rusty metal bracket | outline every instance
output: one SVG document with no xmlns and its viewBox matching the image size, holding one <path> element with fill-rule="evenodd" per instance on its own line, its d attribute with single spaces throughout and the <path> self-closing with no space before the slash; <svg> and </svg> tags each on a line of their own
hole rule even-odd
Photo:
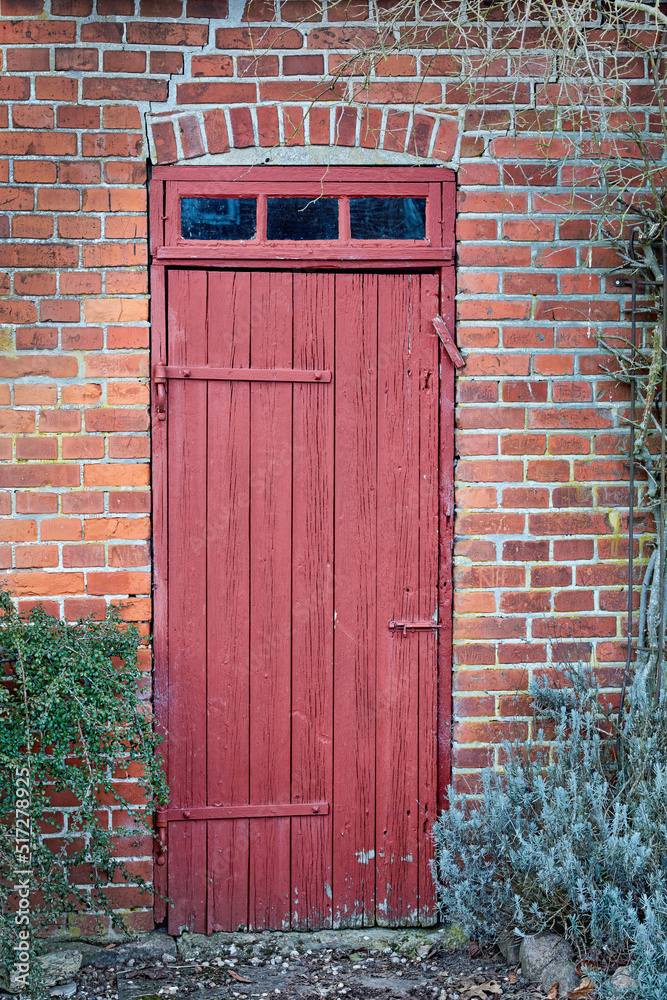
<svg viewBox="0 0 667 1000">
<path fill-rule="evenodd" d="M 204 820 L 228 820 L 233 819 L 294 817 L 309 816 L 325 816 L 329 814 L 330 808 L 328 801 L 300 803 L 251 804 L 180 807 L 174 807 L 159 811 L 156 815 L 156 824 L 159 829 L 166 828 L 168 823 Z"/>
<path fill-rule="evenodd" d="M 434 317 L 432 321 L 436 331 L 455 368 L 459 369 L 465 365 L 465 361 L 457 347 L 454 338 L 450 333 L 443 318 L 439 315 Z"/>
<path fill-rule="evenodd" d="M 167 822 L 162 813 L 157 812 L 155 822 L 157 834 L 156 864 L 160 866 L 164 865 L 166 861 L 165 854 L 167 843 Z"/>
<path fill-rule="evenodd" d="M 442 628 L 443 626 L 432 621 L 423 620 L 405 621 L 400 621 L 390 620 L 388 624 L 389 631 L 402 631 L 403 635 L 406 635 L 408 631 L 436 629 Z"/>
<path fill-rule="evenodd" d="M 156 389 L 156 405 L 157 419 L 163 422 L 166 418 L 166 405 L 167 401 L 166 392 L 166 383 L 167 379 L 165 366 L 161 363 L 155 365 L 153 379 Z"/>
</svg>

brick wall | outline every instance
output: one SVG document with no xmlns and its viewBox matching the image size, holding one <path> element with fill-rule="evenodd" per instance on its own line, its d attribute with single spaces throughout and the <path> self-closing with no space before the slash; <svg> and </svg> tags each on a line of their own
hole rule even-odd
<svg viewBox="0 0 667 1000">
<path fill-rule="evenodd" d="M 589 222 L 569 215 L 573 167 L 566 160 L 545 162 L 534 113 L 522 116 L 527 131 L 516 140 L 503 134 L 516 115 L 502 84 L 509 60 L 500 59 L 485 122 L 466 102 L 445 58 L 428 49 L 393 58 L 381 66 L 352 108 L 319 79 L 369 27 L 363 3 L 324 20 L 306 0 L 283 0 L 277 13 L 272 4 L 254 0 L 249 22 L 218 0 L 117 0 L 11 0 L 1 0 L 0 217 L 0 459 L 0 557 L 4 578 L 25 608 L 38 599 L 59 616 L 101 615 L 106 603 L 123 600 L 123 615 L 149 629 L 151 610 L 146 162 L 217 162 L 231 147 L 259 161 L 273 145 L 354 147 L 416 154 L 458 168 L 459 344 L 468 362 L 458 377 L 454 776 L 458 788 L 476 790 L 479 770 L 516 715 L 526 711 L 526 677 L 552 661 L 551 643 L 579 643 L 595 657 L 606 683 L 614 685 L 623 656 L 627 492 L 621 420 L 627 395 L 604 374 L 597 338 L 622 329 L 628 304 L 615 293 L 603 269 L 613 262 L 605 251 L 588 247 Z M 118 907 L 137 907 L 131 918 L 138 928 L 150 926 L 152 915 L 133 887 L 118 887 Z M 644 58 L 636 58 L 628 85 L 628 102 L 645 100 L 648 81 Z M 151 852 L 146 842 L 133 848 L 140 864 Z M 542 129 L 553 111 L 545 108 L 539 115 Z M 106 822 L 124 823 L 111 809 Z M 528 84 L 518 99 L 532 101 Z"/>
</svg>

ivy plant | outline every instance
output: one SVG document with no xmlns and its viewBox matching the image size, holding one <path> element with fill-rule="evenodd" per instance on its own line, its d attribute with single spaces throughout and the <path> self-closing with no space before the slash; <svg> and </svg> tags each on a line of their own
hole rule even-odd
<svg viewBox="0 0 667 1000">
<path fill-rule="evenodd" d="M 14 986 L 40 993 L 40 964 L 35 958 L 40 937 L 67 926 L 68 913 L 105 914 L 117 930 L 126 929 L 109 889 L 128 880 L 147 893 L 151 885 L 128 869 L 122 858 L 133 852 L 118 839 L 152 832 L 152 810 L 167 801 L 167 789 L 158 750 L 161 738 L 154 730 L 148 703 L 141 698 L 146 681 L 138 665 L 139 629 L 122 621 L 119 609 L 111 606 L 102 622 L 85 619 L 72 624 L 52 617 L 39 605 L 26 614 L 18 613 L 9 592 L 0 589 L 0 968 L 14 972 Z M 107 808 L 111 806 L 119 819 L 113 830 Z"/>
</svg>

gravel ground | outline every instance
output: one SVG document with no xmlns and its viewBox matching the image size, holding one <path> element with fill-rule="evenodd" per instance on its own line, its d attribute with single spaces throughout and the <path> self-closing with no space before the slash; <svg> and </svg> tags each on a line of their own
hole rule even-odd
<svg viewBox="0 0 667 1000">
<path fill-rule="evenodd" d="M 364 944 L 364 934 L 359 930 L 357 946 L 350 942 L 350 932 L 346 932 L 343 946 L 321 949 L 301 948 L 292 941 L 272 954 L 254 954 L 232 943 L 218 946 L 216 955 L 200 959 L 187 958 L 167 954 L 145 960 L 130 959 L 110 967 L 98 961 L 83 967 L 76 978 L 75 1000 L 136 1000 L 141 996 L 153 1000 L 167 1000 L 171 997 L 192 1000 L 216 1000 L 220 998 L 256 998 L 269 999 L 343 997 L 353 1000 L 435 1000 L 494 1000 L 498 997 L 531 1000 L 544 996 L 539 989 L 524 982 L 518 968 L 509 968 L 498 952 L 470 954 L 471 948 L 448 950 L 428 942 L 406 954 L 404 949 L 388 947 L 378 950 Z M 112 954 L 103 954 L 103 962 L 113 960 Z"/>
</svg>

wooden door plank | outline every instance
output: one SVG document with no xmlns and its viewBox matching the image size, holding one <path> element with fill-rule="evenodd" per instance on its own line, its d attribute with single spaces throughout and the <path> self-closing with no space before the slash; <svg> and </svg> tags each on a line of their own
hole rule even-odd
<svg viewBox="0 0 667 1000">
<path fill-rule="evenodd" d="M 430 322 L 439 303 L 439 276 L 435 274 L 421 275 L 421 319 L 418 332 L 420 445 L 419 452 L 420 489 L 419 602 L 419 618 L 429 620 L 436 616 L 440 623 L 438 603 L 438 496 L 439 440 L 438 400 L 439 390 L 439 340 Z M 437 815 L 437 699 L 438 692 L 437 631 L 419 632 L 419 774 L 418 791 L 419 923 L 427 926 L 437 921 L 434 886 L 430 865 L 433 854 L 432 824 Z"/>
<path fill-rule="evenodd" d="M 164 738 L 160 748 L 165 774 L 168 774 L 168 701 L 169 679 L 168 642 L 168 476 L 167 453 L 168 444 L 167 421 L 158 419 L 154 385 L 151 400 L 152 463 L 153 565 L 154 592 L 153 597 L 153 693 L 156 728 Z M 154 264 L 151 269 L 152 309 L 151 352 L 154 359 L 165 359 L 167 330 L 166 313 L 166 278 L 164 268 Z M 168 894 L 167 859 L 166 855 L 159 857 L 154 869 L 155 898 L 154 911 L 156 924 L 164 921 L 167 915 L 166 898 Z M 154 209 L 154 195 L 151 194 L 151 213 Z M 159 184 L 157 195 L 162 196 Z M 152 214 L 152 222 L 157 223 Z"/>
<path fill-rule="evenodd" d="M 333 828 L 333 926 L 360 926 L 374 923 L 375 873 L 375 685 L 376 656 L 376 409 L 377 375 L 377 275 L 341 274 L 336 276 L 335 439 L 334 755 Z"/>
<path fill-rule="evenodd" d="M 170 384 L 168 391 L 169 423 L 168 465 L 169 469 L 169 673 L 170 681 L 169 704 L 169 781 L 173 805 L 200 805 L 206 800 L 206 561 L 206 384 Z M 169 911 L 169 932 L 176 934 L 183 928 L 203 933 L 206 928 L 206 823 L 191 822 L 169 826 L 169 895 L 175 903 Z M 207 273 L 178 271 L 169 274 L 168 295 L 169 362 L 179 364 L 206 364 L 206 315 Z"/>
<path fill-rule="evenodd" d="M 452 618 L 454 510 L 454 446 L 455 370 L 442 346 L 440 352 L 441 381 L 440 396 L 439 541 L 439 608 L 443 627 L 438 634 L 438 809 L 447 809 L 449 787 L 451 779 L 452 717 L 452 644 L 453 622 Z M 441 269 L 440 288 L 440 313 L 451 331 L 455 331 L 455 300 L 456 286 L 454 266 Z M 443 215 L 454 239 L 455 206 L 451 191 L 443 188 Z"/>
<path fill-rule="evenodd" d="M 293 391 L 292 685 L 292 802 L 331 801 L 332 786 L 333 660 L 333 384 L 295 384 Z M 331 927 L 331 814 L 324 816 L 292 819 L 291 858 L 292 930 Z M 328 274 L 316 273 L 294 275 L 294 365 L 298 368 L 329 368 L 333 366 L 334 312 L 334 277 Z"/>
<path fill-rule="evenodd" d="M 418 666 L 419 632 L 389 631 L 387 621 L 419 619 L 419 358 L 415 351 L 420 319 L 419 275 L 381 275 L 378 280 L 378 511 L 377 574 L 378 606 L 376 753 L 376 832 L 376 906 L 378 923 L 395 926 L 416 923 L 418 910 Z"/>
<path fill-rule="evenodd" d="M 252 383 L 250 387 L 251 405 L 250 568 L 250 802 L 262 803 L 290 801 L 291 599 L 292 443 L 292 385 L 288 383 Z M 290 818 L 250 819 L 249 924 L 254 928 L 290 928 Z M 251 277 L 251 366 L 256 367 L 290 367 L 292 363 L 292 276 L 290 272 L 254 273 Z"/>
<path fill-rule="evenodd" d="M 214 381 L 208 382 L 208 472 L 207 587 L 209 611 L 207 623 L 208 664 L 207 679 L 208 738 L 207 805 L 236 805 L 249 803 L 249 748 L 249 570 L 250 384 Z M 207 932 L 236 930 L 248 923 L 248 819 L 208 821 L 208 874 L 209 880 Z M 208 322 L 208 366 L 249 366 L 250 357 L 250 276 L 248 272 L 210 272 L 209 277 Z"/>
</svg>

